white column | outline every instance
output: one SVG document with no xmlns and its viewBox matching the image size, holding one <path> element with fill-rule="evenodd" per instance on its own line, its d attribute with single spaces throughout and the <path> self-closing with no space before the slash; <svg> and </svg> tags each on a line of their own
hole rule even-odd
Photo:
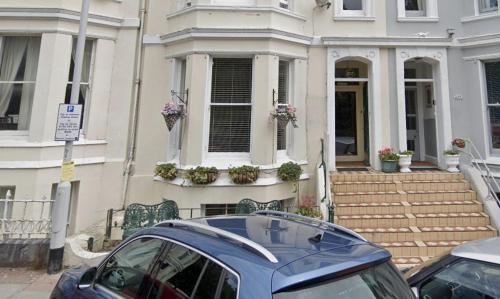
<svg viewBox="0 0 500 299">
<path fill-rule="evenodd" d="M 405 62 L 409 57 L 410 55 L 407 50 L 403 49 L 396 49 L 396 68 L 397 102 L 397 121 L 398 131 L 398 142 L 399 150 L 403 151 L 407 149 L 407 138 L 406 115 L 405 88 L 405 83 L 404 81 L 405 77 L 404 73 L 405 67 Z"/>
<path fill-rule="evenodd" d="M 373 168 L 377 170 L 381 170 L 381 164 L 378 155 L 378 150 L 380 150 L 382 146 L 383 132 L 382 109 L 381 73 L 380 66 L 380 53 L 379 49 L 372 49 L 369 53 L 371 61 L 369 77 L 369 86 L 370 94 L 368 95 L 369 99 L 369 106 L 370 114 L 369 118 L 370 136 L 370 163 Z"/>
<path fill-rule="evenodd" d="M 335 128 L 335 68 L 336 62 L 339 56 L 337 52 L 329 48 L 327 56 L 327 133 L 326 131 L 327 137 L 328 165 L 330 171 L 336 171 L 336 151 Z"/>
<path fill-rule="evenodd" d="M 437 88 L 434 89 L 440 92 L 436 100 L 437 117 L 438 155 L 438 160 L 440 168 L 445 169 L 446 165 L 443 155 L 444 150 L 451 146 L 452 137 L 451 118 L 451 112 L 448 75 L 447 54 L 446 49 L 442 49 L 439 56 L 434 58 L 439 60 L 439 64 L 435 64 L 435 83 Z"/>
</svg>

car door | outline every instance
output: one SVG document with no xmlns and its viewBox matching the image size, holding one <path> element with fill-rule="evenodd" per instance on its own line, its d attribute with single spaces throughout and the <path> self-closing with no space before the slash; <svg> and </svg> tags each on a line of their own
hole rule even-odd
<svg viewBox="0 0 500 299">
<path fill-rule="evenodd" d="M 131 298 L 135 299 L 143 298 L 147 298 L 150 289 L 153 282 L 151 278 L 151 270 L 166 247 L 167 242 L 159 238 L 149 237 L 140 237 L 129 242 L 123 246 L 106 259 L 99 267 L 95 281 L 92 287 L 80 290 L 77 290 L 76 298 Z"/>
<path fill-rule="evenodd" d="M 202 253 L 186 246 L 172 242 L 159 259 L 155 267 L 152 271 L 154 275 L 153 284 L 148 299 L 183 299 L 187 298 L 200 299 L 236 299 L 238 294 L 239 279 L 236 273 L 215 260 L 210 258 Z"/>
</svg>

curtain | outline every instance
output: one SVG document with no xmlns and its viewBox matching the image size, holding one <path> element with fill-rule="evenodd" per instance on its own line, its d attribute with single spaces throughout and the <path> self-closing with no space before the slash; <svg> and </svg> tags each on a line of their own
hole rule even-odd
<svg viewBox="0 0 500 299">
<path fill-rule="evenodd" d="M 34 94 L 36 83 L 26 83 L 23 85 L 21 102 L 19 114 L 18 130 L 28 130 L 30 121 Z M 37 37 L 30 37 L 27 44 L 26 59 L 26 63 L 24 77 L 23 81 L 36 81 L 36 77 L 38 64 L 41 39 Z"/>
<path fill-rule="evenodd" d="M 3 44 L 3 55 L 0 67 L 0 81 L 6 81 L 10 82 L 15 80 L 26 49 L 27 41 L 28 39 L 24 37 L 5 37 Z M 13 83 L 2 83 L 0 86 L 0 116 L 4 118 L 9 106 L 14 85 Z"/>
</svg>

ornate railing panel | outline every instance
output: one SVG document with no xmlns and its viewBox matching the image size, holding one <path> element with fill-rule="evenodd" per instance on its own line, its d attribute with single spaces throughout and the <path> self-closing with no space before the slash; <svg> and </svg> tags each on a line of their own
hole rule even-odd
<svg viewBox="0 0 500 299">
<path fill-rule="evenodd" d="M 276 200 L 268 202 L 260 203 L 262 202 L 257 202 L 251 199 L 243 199 L 237 204 L 236 209 L 236 214 L 250 214 L 257 211 L 269 210 L 274 211 L 283 211 L 283 208 L 281 202 Z"/>
<path fill-rule="evenodd" d="M 124 239 L 141 229 L 154 226 L 156 224 L 166 220 L 179 219 L 179 210 L 176 203 L 170 200 L 167 200 L 162 203 L 154 205 L 146 205 L 135 203 L 128 206 L 125 211 L 122 228 L 123 230 L 123 237 Z"/>
</svg>

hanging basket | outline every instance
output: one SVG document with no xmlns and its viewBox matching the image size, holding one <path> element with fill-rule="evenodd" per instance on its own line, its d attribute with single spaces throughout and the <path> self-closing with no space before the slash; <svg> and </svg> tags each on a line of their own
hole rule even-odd
<svg viewBox="0 0 500 299">
<path fill-rule="evenodd" d="M 287 126 L 290 121 L 288 118 L 277 118 L 278 126 L 281 129 L 288 127 Z"/>
<path fill-rule="evenodd" d="M 177 114 L 169 114 L 171 115 L 162 114 L 166 123 L 168 130 L 171 131 L 175 125 L 177 121 L 181 118 L 181 115 Z"/>
</svg>

